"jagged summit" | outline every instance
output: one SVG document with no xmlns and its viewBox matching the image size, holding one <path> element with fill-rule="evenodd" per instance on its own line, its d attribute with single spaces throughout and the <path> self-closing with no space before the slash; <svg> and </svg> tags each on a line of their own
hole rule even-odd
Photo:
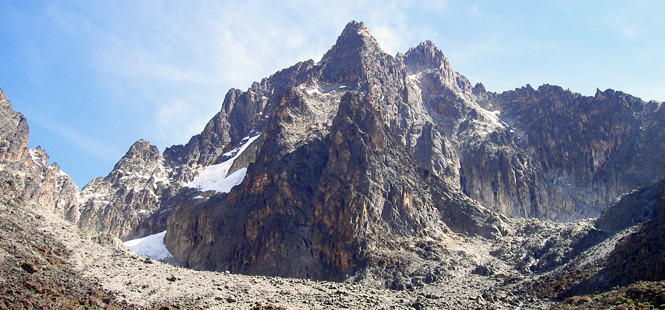
<svg viewBox="0 0 665 310">
<path fill-rule="evenodd" d="M 439 68 L 443 70 L 450 70 L 450 65 L 448 60 L 440 50 L 430 41 L 428 40 L 421 43 L 416 47 L 412 47 L 404 54 L 397 54 L 403 57 L 405 64 L 410 72 L 419 72 L 428 69 L 435 69 Z"/>
<path fill-rule="evenodd" d="M 381 52 L 379 44 L 366 27 L 363 22 L 357 23 L 359 22 L 352 21 L 346 25 L 343 31 L 332 48 L 322 57 L 321 62 L 335 61 L 332 59 L 336 59 L 348 57 L 352 55 L 361 56 L 365 56 L 368 54 Z"/>
<path fill-rule="evenodd" d="M 151 144 L 146 140 L 140 139 L 132 145 L 128 151 L 123 158 L 128 159 L 133 159 L 149 157 L 155 157 L 161 155 L 157 147 Z"/>
<path fill-rule="evenodd" d="M 321 76 L 330 83 L 346 85 L 353 88 L 361 87 L 360 84 L 367 80 L 367 77 L 372 74 L 370 68 L 375 67 L 374 63 L 380 59 L 388 55 L 382 52 L 378 43 L 371 35 L 368 30 L 362 22 L 358 23 L 354 21 L 348 24 L 337 40 L 336 44 L 323 56 L 319 64 L 323 66 Z"/>
</svg>

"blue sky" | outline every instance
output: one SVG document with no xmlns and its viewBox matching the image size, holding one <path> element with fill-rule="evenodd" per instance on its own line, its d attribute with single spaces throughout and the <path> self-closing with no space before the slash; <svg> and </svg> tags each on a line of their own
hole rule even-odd
<svg viewBox="0 0 665 310">
<path fill-rule="evenodd" d="M 665 101 L 665 1 L 407 1 L 283 1 L 278 4 L 272 1 L 22 1 L 0 0 L 0 87 L 15 109 L 27 116 L 30 129 L 29 147 L 41 146 L 81 187 L 96 176 L 105 176 L 136 139 L 147 139 L 162 151 L 168 146 L 186 143 L 220 109 L 225 94 L 231 88 L 247 89 L 251 83 L 303 60 L 318 60 L 333 44 L 345 25 L 352 20 L 363 21 L 385 51 L 393 55 L 426 40 L 432 40 L 450 60 L 452 67 L 474 83 L 481 82 L 491 91 L 500 92 L 530 84 L 535 87 L 547 82 L 586 95 L 594 95 L 596 88 L 620 90 L 646 100 Z"/>
</svg>

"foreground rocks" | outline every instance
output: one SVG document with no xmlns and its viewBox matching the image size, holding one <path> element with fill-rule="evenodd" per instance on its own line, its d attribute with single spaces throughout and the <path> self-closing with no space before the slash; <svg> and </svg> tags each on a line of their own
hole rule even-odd
<svg viewBox="0 0 665 310">
<path fill-rule="evenodd" d="M 0 263 L 0 309 L 23 309 L 46 308 L 73 309 L 96 307 L 112 309 L 135 308 L 126 303 L 120 302 L 116 303 L 112 296 L 105 292 L 102 285 L 82 275 L 82 271 L 77 269 L 72 256 L 72 249 L 67 247 L 58 236 L 65 230 L 72 230 L 72 224 L 59 219 L 58 224 L 50 223 L 46 217 L 56 217 L 50 212 L 33 212 L 39 206 L 31 206 L 22 199 L 19 190 L 3 181 L 0 185 Z"/>
</svg>

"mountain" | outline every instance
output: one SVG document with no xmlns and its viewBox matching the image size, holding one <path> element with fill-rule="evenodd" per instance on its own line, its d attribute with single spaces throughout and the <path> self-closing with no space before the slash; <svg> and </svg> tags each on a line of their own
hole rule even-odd
<svg viewBox="0 0 665 310">
<path fill-rule="evenodd" d="M 395 307 L 433 308 L 548 308 L 556 298 L 570 306 L 583 303 L 601 308 L 633 300 L 660 306 L 665 277 L 663 235 L 665 224 L 665 110 L 660 102 L 648 102 L 614 90 L 599 91 L 591 98 L 551 85 L 493 93 L 452 70 L 444 54 L 428 41 L 395 56 L 384 53 L 363 23 L 351 22 L 320 61 L 306 60 L 254 83 L 247 91 L 229 90 L 220 110 L 188 144 L 169 147 L 162 153 L 145 139 L 135 142 L 107 176 L 94 179 L 80 191 L 41 148 L 29 149 L 27 120 L 13 109 L 0 89 L 0 230 L 0 261 L 9 281 L 0 282 L 0 306 L 12 305 L 17 296 L 41 305 L 63 297 L 93 303 L 157 306 L 168 300 L 189 305 L 227 307 L 241 299 L 244 306 L 257 305 L 257 295 L 272 294 L 268 302 L 298 295 L 297 308 L 306 304 L 376 308 L 375 289 Z M 224 273 L 199 273 L 131 255 L 116 238 L 127 240 L 147 236 L 173 264 L 192 269 L 228 271 Z M 70 278 L 81 286 L 69 295 L 52 290 Z M 245 277 L 228 273 L 292 278 Z M 337 281 L 342 283 L 312 282 L 296 278 Z M 191 296 L 204 288 L 207 294 Z"/>
<path fill-rule="evenodd" d="M 451 232 L 494 238 L 511 232 L 510 218 L 533 218 L 566 222 L 600 215 L 601 211 L 626 192 L 652 184 L 665 177 L 665 111 L 659 102 L 647 102 L 614 90 L 599 91 L 591 98 L 555 86 L 527 87 L 501 93 L 488 92 L 481 83 L 474 86 L 452 68 L 444 54 L 428 41 L 395 56 L 384 53 L 363 23 L 350 22 L 332 47 L 318 63 L 309 59 L 253 84 L 247 91 L 232 89 L 227 94 L 220 110 L 202 131 L 186 144 L 167 148 L 163 154 L 144 140 L 133 145 L 108 176 L 91 181 L 81 192 L 81 228 L 107 231 L 125 240 L 167 230 L 165 242 L 178 262 L 191 268 L 324 279 L 341 279 L 375 260 L 374 252 L 409 238 L 445 239 Z M 211 186 L 226 183 L 224 191 Z"/>
</svg>

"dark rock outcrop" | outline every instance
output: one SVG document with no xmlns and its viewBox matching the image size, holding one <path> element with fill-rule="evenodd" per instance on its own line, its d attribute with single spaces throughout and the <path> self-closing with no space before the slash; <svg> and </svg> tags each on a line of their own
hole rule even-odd
<svg viewBox="0 0 665 310">
<path fill-rule="evenodd" d="M 636 232 L 626 237 L 618 242 L 615 248 L 610 254 L 605 268 L 602 273 L 607 279 L 613 279 L 613 284 L 620 284 L 622 285 L 639 281 L 660 281 L 665 280 L 665 179 L 648 190 L 655 191 L 657 196 L 653 204 L 651 204 L 653 215 L 650 219 L 643 223 Z"/>
<path fill-rule="evenodd" d="M 494 213 L 487 211 L 422 167 L 395 138 L 381 119 L 371 98 L 348 91 L 341 99 L 339 108 L 327 135 L 321 139 L 314 139 L 288 153 L 283 153 L 290 128 L 284 128 L 281 118 L 294 119 L 312 116 L 307 102 L 296 92 L 287 92 L 275 112 L 275 117 L 264 134 L 262 147 L 256 162 L 250 166 L 246 180 L 228 194 L 215 195 L 206 200 L 189 200 L 178 205 L 169 220 L 166 243 L 178 261 L 189 267 L 246 273 L 322 279 L 342 280 L 370 262 L 375 251 L 398 246 L 399 240 L 422 237 L 438 238 L 451 231 L 491 237 L 503 234 L 502 220 Z"/>
</svg>

